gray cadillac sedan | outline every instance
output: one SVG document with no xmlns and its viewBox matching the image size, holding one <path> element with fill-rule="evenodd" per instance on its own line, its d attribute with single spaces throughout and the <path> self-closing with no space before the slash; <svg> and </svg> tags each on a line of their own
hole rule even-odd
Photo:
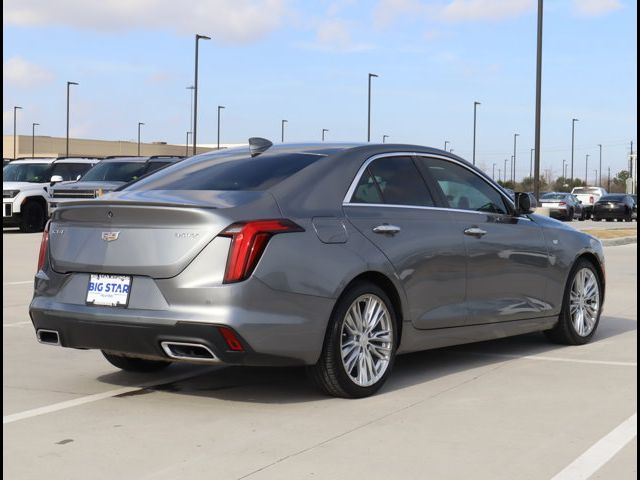
<svg viewBox="0 0 640 480">
<path fill-rule="evenodd" d="M 331 396 L 364 397 L 377 391 L 389 376 L 396 354 L 540 331 L 556 342 L 575 345 L 589 342 L 597 328 L 605 296 L 604 256 L 600 242 L 555 220 L 531 213 L 527 194 L 516 194 L 514 200 L 484 173 L 457 156 L 435 149 L 411 145 L 337 144 L 273 144 L 254 137 L 249 147 L 199 155 L 168 167 L 100 199 L 66 203 L 54 213 L 43 236 L 30 314 L 39 342 L 80 349 L 100 349 L 112 364 L 124 370 L 153 371 L 178 361 L 244 365 L 306 365 L 314 382 Z"/>
</svg>

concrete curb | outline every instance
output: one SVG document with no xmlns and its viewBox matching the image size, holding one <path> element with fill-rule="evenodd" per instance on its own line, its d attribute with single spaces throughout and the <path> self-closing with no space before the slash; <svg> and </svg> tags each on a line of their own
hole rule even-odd
<svg viewBox="0 0 640 480">
<path fill-rule="evenodd" d="M 632 244 L 637 244 L 637 236 L 628 236 L 624 237 L 609 239 L 605 239 L 601 240 L 603 246 L 607 247 L 610 246 L 618 246 Z"/>
</svg>

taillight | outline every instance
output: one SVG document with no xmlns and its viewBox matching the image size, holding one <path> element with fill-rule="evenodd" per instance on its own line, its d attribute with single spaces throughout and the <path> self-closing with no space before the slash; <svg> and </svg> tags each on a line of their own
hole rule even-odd
<svg viewBox="0 0 640 480">
<path fill-rule="evenodd" d="M 49 240 L 49 229 L 50 221 L 48 221 L 45 226 L 42 237 L 41 241 L 39 254 L 38 259 L 37 272 L 43 269 L 45 261 Z"/>
<path fill-rule="evenodd" d="M 595 200 L 593 196 L 590 196 L 589 200 L 591 204 L 593 204 Z"/>
<path fill-rule="evenodd" d="M 253 271 L 269 240 L 275 234 L 305 231 L 302 227 L 287 219 L 277 219 L 273 220 L 262 220 L 243 222 L 233 224 L 223 231 L 220 236 L 232 238 L 223 283 L 230 283 L 242 281 L 249 277 Z"/>
<path fill-rule="evenodd" d="M 566 204 L 566 202 L 562 201 L 560 201 L 559 204 L 561 206 L 565 206 Z"/>
</svg>

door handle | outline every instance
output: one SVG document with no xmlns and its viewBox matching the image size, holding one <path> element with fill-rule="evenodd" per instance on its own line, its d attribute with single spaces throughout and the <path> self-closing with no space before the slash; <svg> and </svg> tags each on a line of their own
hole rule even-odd
<svg viewBox="0 0 640 480">
<path fill-rule="evenodd" d="M 477 237 L 475 238 L 480 238 L 486 234 L 488 232 L 477 227 L 471 227 L 464 230 L 464 234 L 470 236 Z"/>
<path fill-rule="evenodd" d="M 400 232 L 401 228 L 395 225 L 383 224 L 384 225 L 379 225 L 375 227 L 372 229 L 374 233 L 380 234 L 384 234 L 395 235 L 395 234 Z"/>
</svg>

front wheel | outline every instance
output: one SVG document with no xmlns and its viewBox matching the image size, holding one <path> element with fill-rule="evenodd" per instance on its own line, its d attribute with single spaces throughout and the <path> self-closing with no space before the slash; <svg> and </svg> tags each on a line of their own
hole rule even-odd
<svg viewBox="0 0 640 480">
<path fill-rule="evenodd" d="M 316 385 L 330 395 L 347 398 L 359 398 L 372 395 L 384 384 L 392 368 L 397 347 L 396 314 L 387 294 L 380 287 L 368 282 L 362 282 L 354 285 L 345 292 L 336 305 L 330 319 L 322 353 L 317 364 L 309 368 L 309 375 Z"/>
<path fill-rule="evenodd" d="M 555 328 L 545 331 L 548 338 L 557 343 L 573 345 L 581 345 L 589 342 L 595 333 L 599 322 L 602 306 L 602 288 L 598 273 L 592 262 L 581 258 L 573 268 L 565 289 L 562 310 Z"/>
<path fill-rule="evenodd" d="M 162 370 L 168 366 L 173 362 L 158 360 L 150 360 L 125 356 L 102 351 L 103 355 L 112 365 L 125 371 L 138 372 L 152 372 Z"/>
</svg>

